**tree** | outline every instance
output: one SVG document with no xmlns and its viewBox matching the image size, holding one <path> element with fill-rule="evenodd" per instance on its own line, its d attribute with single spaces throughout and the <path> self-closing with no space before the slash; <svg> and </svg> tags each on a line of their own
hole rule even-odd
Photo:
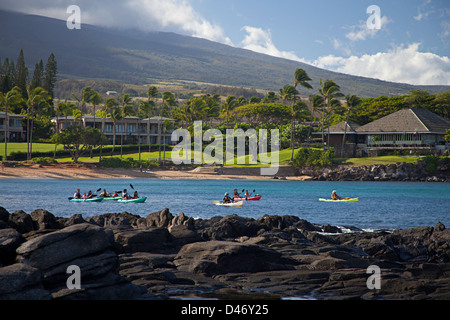
<svg viewBox="0 0 450 320">
<path fill-rule="evenodd" d="M 226 100 L 225 101 L 222 106 L 222 111 L 226 113 L 226 122 L 228 128 L 229 122 L 229 115 L 230 111 L 234 109 L 238 104 L 238 102 L 235 96 L 227 96 Z"/>
<path fill-rule="evenodd" d="M 320 81 L 320 87 L 318 90 L 319 94 L 323 97 L 324 101 L 323 107 L 322 124 L 322 143 L 324 143 L 324 132 L 325 116 L 327 113 L 328 117 L 336 103 L 335 98 L 344 96 L 340 91 L 340 87 L 332 80 L 327 80 L 323 83 L 321 78 Z M 329 147 L 329 133 L 328 138 L 327 147 Z"/>
<path fill-rule="evenodd" d="M 169 120 L 166 119 L 163 123 L 163 132 L 165 136 L 166 131 L 168 130 L 172 130 L 174 127 L 173 122 Z M 165 158 L 166 159 L 165 155 L 166 147 L 166 141 L 164 141 L 163 148 L 163 155 L 164 161 L 162 162 L 164 167 Z"/>
<path fill-rule="evenodd" d="M 19 55 L 16 66 L 15 70 L 15 74 L 14 81 L 15 86 L 19 87 L 23 95 L 26 99 L 27 95 L 27 91 L 28 73 L 28 69 L 25 64 L 23 49 L 21 49 Z"/>
<path fill-rule="evenodd" d="M 341 157 L 343 157 L 344 152 L 344 148 L 346 137 L 348 123 L 351 111 L 353 110 L 362 103 L 362 102 L 361 98 L 355 95 L 347 95 L 345 105 L 346 105 L 347 115 L 345 125 L 344 133 L 341 148 Z"/>
<path fill-rule="evenodd" d="M 28 98 L 26 102 L 27 106 L 27 151 L 28 153 L 27 160 L 31 160 L 32 149 L 33 131 L 33 127 L 35 114 L 35 110 L 40 106 L 42 107 L 42 104 L 48 106 L 47 100 L 51 99 L 47 91 L 40 87 L 35 88 L 33 89 L 29 86 L 27 86 L 27 96 Z"/>
<path fill-rule="evenodd" d="M 96 106 L 100 105 L 102 103 L 103 99 L 102 95 L 99 93 L 95 91 L 94 90 L 91 94 L 90 98 L 90 102 L 93 106 L 94 124 L 94 129 L 96 126 L 96 118 L 95 120 L 96 114 L 95 116 L 96 110 Z"/>
<path fill-rule="evenodd" d="M 7 145 L 9 137 L 9 120 L 8 115 L 10 106 L 11 107 L 19 104 L 23 101 L 20 88 L 16 86 L 11 90 L 5 94 L 0 91 L 0 105 L 5 111 L 4 134 L 4 143 L 5 145 L 4 160 L 7 161 Z"/>
<path fill-rule="evenodd" d="M 130 95 L 129 94 L 125 94 L 122 98 L 119 99 L 119 103 L 121 104 L 120 113 L 121 111 L 121 118 L 123 121 L 123 127 L 121 128 L 122 132 L 121 137 L 121 150 L 120 155 L 122 158 L 123 152 L 122 154 L 123 144 L 123 137 L 125 133 L 126 135 L 125 124 L 125 118 L 128 116 L 132 115 L 134 111 L 132 105 L 131 106 L 132 100 L 132 99 Z"/>
<path fill-rule="evenodd" d="M 63 145 L 65 149 L 69 151 L 71 155 L 74 162 L 78 164 L 78 160 L 87 150 L 98 147 L 98 146 L 107 142 L 106 138 L 99 129 L 93 128 L 83 127 L 78 125 L 74 125 L 69 127 L 65 129 L 60 133 L 53 135 L 52 140 L 53 143 Z"/>
<path fill-rule="evenodd" d="M 296 88 L 299 84 L 304 87 L 308 89 L 312 89 L 313 88 L 308 82 L 308 81 L 312 81 L 310 77 L 307 75 L 306 71 L 300 68 L 299 68 L 295 71 L 294 80 L 294 87 Z"/>
<path fill-rule="evenodd" d="M 309 100 L 311 107 L 311 111 L 313 118 L 313 122 L 317 121 L 316 120 L 316 111 L 320 109 L 323 105 L 324 104 L 324 100 L 322 96 L 320 95 L 314 94 L 309 96 Z M 312 124 L 311 124 L 309 129 L 308 136 L 308 143 L 310 138 L 312 128 Z"/>
<path fill-rule="evenodd" d="M 36 88 L 37 87 L 42 87 L 43 83 L 44 69 L 44 67 L 42 59 L 41 58 L 40 62 L 35 65 L 35 67 L 32 80 L 30 85 L 32 89 Z"/>
<path fill-rule="evenodd" d="M 50 97 L 50 100 L 53 101 L 54 95 L 54 87 L 57 80 L 57 62 L 55 57 L 53 53 L 51 53 L 47 61 L 45 68 L 43 82 L 43 87 L 48 93 Z"/>
</svg>

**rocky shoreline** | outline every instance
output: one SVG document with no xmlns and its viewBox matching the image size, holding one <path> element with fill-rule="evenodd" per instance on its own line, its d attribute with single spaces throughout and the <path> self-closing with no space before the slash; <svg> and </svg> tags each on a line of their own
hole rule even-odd
<svg viewBox="0 0 450 320">
<path fill-rule="evenodd" d="M 417 164 L 407 163 L 402 163 L 383 165 L 371 165 L 351 167 L 345 166 L 339 166 L 335 168 L 326 168 L 322 169 L 310 168 L 303 168 L 298 170 L 298 175 L 303 176 L 309 176 L 310 180 L 333 181 L 410 181 L 433 182 L 450 182 L 450 167 L 446 161 L 440 161 L 436 168 L 436 172 L 427 172 L 425 161 L 417 161 Z"/>
<path fill-rule="evenodd" d="M 234 215 L 196 220 L 181 213 L 175 216 L 167 209 L 149 214 L 146 218 L 128 213 L 108 214 L 87 218 L 77 215 L 67 218 L 56 217 L 48 211 L 38 209 L 29 214 L 22 211 L 8 212 L 0 206 L 0 299 L 29 300 L 124 300 L 163 300 L 195 297 L 225 299 L 259 299 L 263 300 L 300 297 L 329 300 L 342 299 L 433 300 L 450 299 L 450 232 L 440 221 L 433 227 L 421 227 L 390 232 L 365 232 L 354 227 L 350 233 L 344 233 L 336 226 L 318 226 L 294 216 L 264 216 L 255 220 Z M 381 289 L 369 289 L 367 283 L 369 276 L 367 270 L 373 264 L 380 268 Z M 72 276 L 68 269 L 69 265 L 80 267 L 81 288 L 69 289 L 68 285 Z"/>
</svg>

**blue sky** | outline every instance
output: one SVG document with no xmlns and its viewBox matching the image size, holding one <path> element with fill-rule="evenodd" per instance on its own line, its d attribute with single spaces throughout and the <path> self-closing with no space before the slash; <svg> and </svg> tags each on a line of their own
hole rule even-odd
<svg viewBox="0 0 450 320">
<path fill-rule="evenodd" d="M 313 1 L 293 0 L 128 0 L 3 0 L 0 8 L 66 19 L 70 15 L 65 11 L 70 4 L 79 5 L 81 12 L 81 22 L 119 28 L 138 28 L 150 31 L 171 31 L 187 35 L 200 37 L 234 46 L 289 59 L 296 60 L 331 70 L 390 81 L 417 84 L 435 84 L 450 85 L 450 0 L 347 0 L 337 1 L 329 0 Z M 380 10 L 381 29 L 369 30 L 367 22 L 371 15 L 367 13 L 368 6 L 377 5 Z"/>
</svg>

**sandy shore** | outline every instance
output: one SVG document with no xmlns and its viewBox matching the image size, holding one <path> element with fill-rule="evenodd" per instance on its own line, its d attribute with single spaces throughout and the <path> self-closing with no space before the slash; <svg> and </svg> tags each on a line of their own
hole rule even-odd
<svg viewBox="0 0 450 320">
<path fill-rule="evenodd" d="M 184 170 L 164 170 L 160 169 L 142 172 L 138 169 L 130 169 L 118 168 L 116 169 L 99 167 L 95 165 L 69 164 L 45 165 L 33 164 L 35 165 L 26 165 L 6 166 L 0 170 L 0 178 L 49 178 L 72 179 L 123 179 L 146 178 L 169 179 L 217 179 L 222 180 L 231 179 L 254 180 L 271 180 L 275 178 L 271 176 L 251 175 L 220 175 L 213 173 L 196 172 L 196 170 L 182 171 Z M 305 180 L 309 177 L 282 177 L 286 180 Z"/>
</svg>

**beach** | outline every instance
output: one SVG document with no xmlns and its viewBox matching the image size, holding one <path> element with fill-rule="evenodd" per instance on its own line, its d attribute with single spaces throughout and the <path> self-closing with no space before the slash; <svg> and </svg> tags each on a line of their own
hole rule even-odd
<svg viewBox="0 0 450 320">
<path fill-rule="evenodd" d="M 4 166 L 0 172 L 0 179 L 5 178 L 48 178 L 71 179 L 123 179 L 146 178 L 169 179 L 218 179 L 222 180 L 231 179 L 262 180 L 267 180 L 274 179 L 274 176 L 266 176 L 258 175 L 258 170 L 252 170 L 252 173 L 247 172 L 241 173 L 238 169 L 234 170 L 228 170 L 231 174 L 218 174 L 210 167 L 183 170 L 173 169 L 163 169 L 141 170 L 137 168 L 108 168 L 102 167 L 96 164 L 72 164 L 66 163 L 46 165 L 38 164 L 27 165 L 16 163 L 10 163 Z M 306 180 L 310 178 L 309 176 L 282 176 L 282 179 L 291 180 Z"/>
</svg>

